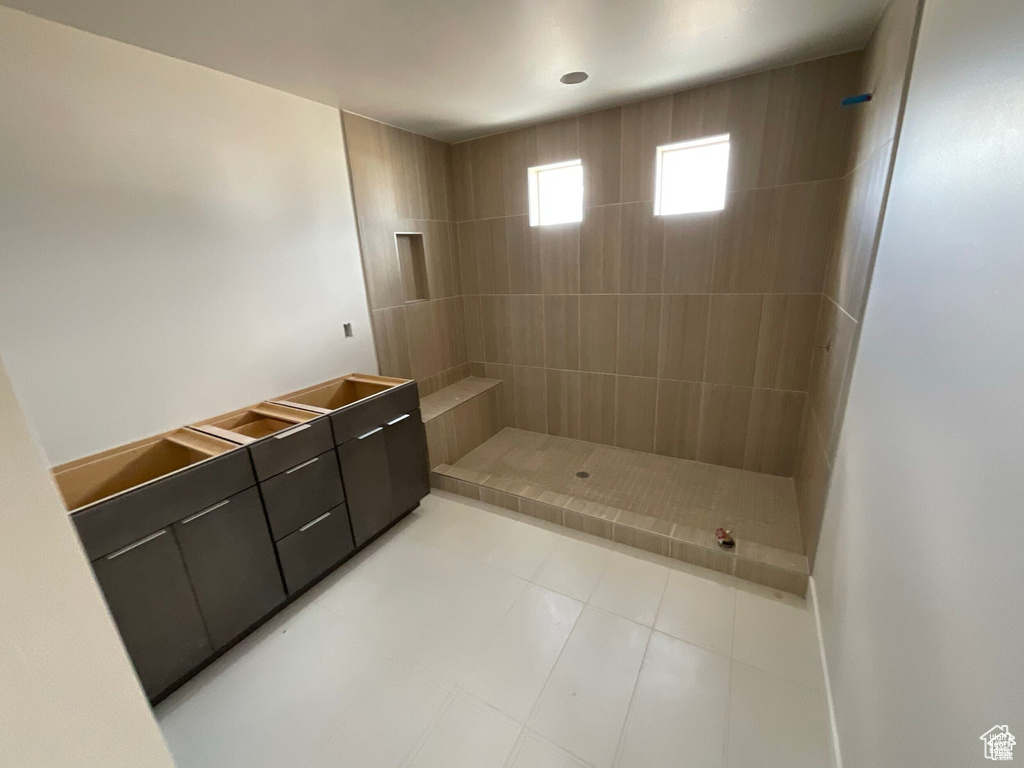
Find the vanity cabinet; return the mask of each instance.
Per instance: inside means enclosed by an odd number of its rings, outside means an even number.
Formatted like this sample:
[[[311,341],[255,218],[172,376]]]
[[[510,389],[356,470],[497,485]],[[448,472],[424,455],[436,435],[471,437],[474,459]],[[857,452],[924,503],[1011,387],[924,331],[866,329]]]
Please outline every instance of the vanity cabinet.
[[[425,429],[419,408],[389,421],[384,428],[384,433],[390,479],[392,520],[396,520],[417,505],[429,492],[429,462],[427,454]]]
[[[338,455],[345,486],[356,545],[361,546],[388,527],[394,519],[386,438],[383,427],[379,426],[338,446]]]
[[[141,682],[150,698],[156,700],[292,597],[412,510],[429,491],[427,450],[415,381],[354,374],[55,468],[54,475]]]
[[[93,562],[93,570],[144,689],[150,698],[154,698],[205,660],[213,651],[183,559],[171,531],[165,528]]]
[[[174,524],[172,530],[180,550],[214,649],[221,649],[276,608],[286,598],[281,577],[257,488],[250,488]]]
[[[277,400],[278,404],[311,411],[329,417],[337,449],[348,509],[356,546],[362,546],[416,506],[429,491],[429,466],[425,433],[419,409],[418,389],[414,381],[375,376],[351,375],[287,395]]]

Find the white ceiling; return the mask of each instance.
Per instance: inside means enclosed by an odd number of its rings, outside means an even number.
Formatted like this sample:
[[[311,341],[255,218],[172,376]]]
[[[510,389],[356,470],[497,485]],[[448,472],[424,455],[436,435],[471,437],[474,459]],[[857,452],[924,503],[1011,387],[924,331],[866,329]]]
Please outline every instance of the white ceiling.
[[[535,120],[627,101],[695,84],[862,47],[885,4],[883,0],[133,0],[1,0],[2,4],[62,23],[222,71],[448,141],[464,139]],[[583,69],[592,77],[583,85],[567,86],[558,82],[562,73]]]

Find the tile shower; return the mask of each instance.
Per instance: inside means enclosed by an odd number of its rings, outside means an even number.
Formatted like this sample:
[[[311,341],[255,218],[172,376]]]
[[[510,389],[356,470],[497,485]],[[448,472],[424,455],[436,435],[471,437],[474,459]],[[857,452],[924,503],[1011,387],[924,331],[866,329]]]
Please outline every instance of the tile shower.
[[[801,593],[806,586],[823,500],[892,162],[914,16],[914,3],[904,0],[889,7],[866,49],[451,145],[345,113],[343,117],[381,373],[416,378],[420,384],[437,485],[477,495],[498,492],[517,497],[519,507],[554,506],[560,521],[650,549],[676,549],[675,556]],[[657,145],[729,132],[732,147],[726,208],[718,212],[666,217],[653,216],[654,158]],[[585,209],[582,223],[531,228],[528,221],[527,168],[577,158],[583,161]],[[426,292],[410,296],[394,237],[398,232],[422,232]],[[709,538],[718,525],[734,526],[739,544],[736,555],[720,553]],[[841,109],[842,97],[868,91],[874,96],[863,108]],[[582,455],[599,467],[584,483],[573,476]],[[769,512],[757,500],[778,486],[780,500]],[[541,457],[542,472],[523,471],[529,456]],[[470,376],[462,391],[445,391]]]

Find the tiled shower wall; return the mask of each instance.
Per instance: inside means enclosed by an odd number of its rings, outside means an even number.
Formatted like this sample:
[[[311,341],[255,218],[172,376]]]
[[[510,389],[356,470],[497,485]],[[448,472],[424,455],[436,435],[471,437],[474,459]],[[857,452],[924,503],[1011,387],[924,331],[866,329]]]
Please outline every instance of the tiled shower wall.
[[[422,396],[469,375],[453,212],[451,152],[450,145],[349,113],[342,113],[365,275],[380,372],[385,375],[416,379]],[[406,302],[395,241],[395,232],[422,233],[426,258],[427,300]]]
[[[505,380],[508,423],[523,429],[787,476],[795,469],[827,265],[844,199],[854,112],[840,108],[840,98],[858,92],[862,54],[858,52],[778,69],[654,99],[452,145],[454,192],[467,349],[472,373]],[[656,146],[728,132],[732,138],[727,208],[720,212],[661,218],[652,214]],[[527,167],[579,157],[585,173],[585,216],[581,224],[531,228],[528,221]]]
[[[807,556],[813,561],[849,385],[875,255],[894,154],[919,8],[919,0],[893,0],[876,28],[865,51],[863,71],[855,91],[873,93],[872,101],[857,109],[850,157],[840,197],[845,203],[837,231],[835,248],[825,278],[803,422],[800,452],[795,477],[802,536]]]

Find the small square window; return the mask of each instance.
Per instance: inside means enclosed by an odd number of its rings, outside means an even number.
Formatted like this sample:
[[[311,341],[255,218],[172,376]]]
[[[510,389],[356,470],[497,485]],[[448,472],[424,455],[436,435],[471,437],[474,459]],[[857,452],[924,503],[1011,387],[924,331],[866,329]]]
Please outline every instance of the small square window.
[[[583,216],[583,174],[581,160],[575,160],[542,166],[528,168],[528,184],[531,227],[581,221]]]
[[[657,147],[655,202],[654,215],[669,215],[720,210],[725,207],[726,190],[730,147],[729,133],[701,139]]]

